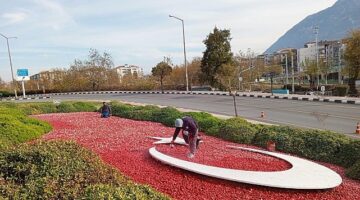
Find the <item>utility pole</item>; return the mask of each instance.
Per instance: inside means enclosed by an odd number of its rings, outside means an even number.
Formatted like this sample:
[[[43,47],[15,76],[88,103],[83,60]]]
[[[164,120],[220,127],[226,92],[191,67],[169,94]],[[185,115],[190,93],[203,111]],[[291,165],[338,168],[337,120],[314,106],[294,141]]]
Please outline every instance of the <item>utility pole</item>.
[[[314,27],[315,40],[316,44],[315,43],[316,53],[316,66],[317,74],[316,72],[317,76],[316,74],[317,78],[317,91],[318,89],[320,84],[319,71],[318,67],[319,57],[318,52],[319,54],[318,45],[318,41],[319,27],[317,26]]]
[[[17,37],[8,37],[0,33],[1,36],[5,38],[7,42],[8,54],[10,63],[12,78],[13,83],[14,91],[15,98],[17,98],[16,82],[15,82],[13,70],[11,55],[9,44],[9,39],[17,39]]]
[[[293,56],[294,58],[292,51],[291,54],[291,61],[292,75],[292,94],[296,93],[295,92],[294,83],[294,60]]]
[[[288,56],[286,52],[285,57],[285,65],[286,79],[286,88],[287,90],[288,82]]]
[[[341,70],[341,43],[339,42],[340,43],[338,51],[338,83],[341,84],[342,84],[342,80],[340,79],[342,79]]]

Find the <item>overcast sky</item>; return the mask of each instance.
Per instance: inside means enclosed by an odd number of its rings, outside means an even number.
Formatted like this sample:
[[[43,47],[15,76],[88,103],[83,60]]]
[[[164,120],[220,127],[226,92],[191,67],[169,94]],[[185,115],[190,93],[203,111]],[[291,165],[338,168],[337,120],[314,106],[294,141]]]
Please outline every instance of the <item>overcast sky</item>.
[[[85,59],[90,48],[95,48],[102,52],[106,51],[112,55],[115,65],[132,64],[138,65],[144,68],[145,72],[150,72],[151,68],[166,56],[170,56],[174,64],[183,64],[181,22],[167,16],[171,14],[184,19],[188,60],[197,56],[202,56],[205,47],[202,42],[215,26],[224,29],[230,29],[232,37],[232,52],[246,51],[249,47],[256,52],[261,53],[265,50],[290,28],[309,15],[317,12],[333,5],[336,0],[180,0],[57,0],[0,0],[0,34],[19,37],[9,40],[13,59],[14,70],[21,68],[28,68],[30,74],[56,67],[68,68],[75,58]],[[11,80],[11,75],[5,38],[0,37],[0,77],[4,80]]]

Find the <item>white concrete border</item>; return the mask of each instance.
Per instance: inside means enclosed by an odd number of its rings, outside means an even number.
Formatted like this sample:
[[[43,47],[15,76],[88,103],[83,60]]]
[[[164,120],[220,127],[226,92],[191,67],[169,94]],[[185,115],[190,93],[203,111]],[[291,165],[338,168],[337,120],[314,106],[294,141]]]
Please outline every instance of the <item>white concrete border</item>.
[[[325,96],[303,95],[289,95],[277,94],[271,95],[270,93],[248,92],[240,92],[236,94],[236,96],[245,97],[261,98],[280,99],[303,101],[327,102],[335,103],[350,104],[360,105],[360,98],[341,97],[331,96]],[[54,93],[46,94],[51,96],[62,95],[76,95],[99,94],[162,94],[160,91],[91,91],[89,92],[72,92],[58,93]],[[203,95],[212,95],[229,96],[229,92],[213,91],[193,91],[189,92],[181,91],[165,91],[163,94],[180,94]],[[40,95],[33,95],[36,96],[42,96]]]
[[[231,146],[229,147],[232,148],[248,151],[259,153],[275,157],[289,162],[292,166],[290,170],[272,172],[252,171],[239,170],[216,167],[195,163],[171,157],[162,153],[157,151],[155,147],[149,149],[150,155],[155,159],[172,166],[196,173],[216,178],[232,181],[256,185],[280,188],[293,189],[301,189],[305,190],[312,189],[330,189],[339,186],[342,182],[341,176],[328,168],[313,162],[303,159],[291,156],[273,152],[269,152],[255,149]]]

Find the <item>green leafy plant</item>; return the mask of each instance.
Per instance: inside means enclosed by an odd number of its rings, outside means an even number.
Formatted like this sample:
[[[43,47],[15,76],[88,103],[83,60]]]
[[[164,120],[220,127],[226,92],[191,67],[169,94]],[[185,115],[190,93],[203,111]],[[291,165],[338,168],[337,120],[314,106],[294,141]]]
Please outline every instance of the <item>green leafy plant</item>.
[[[0,152],[0,197],[12,199],[81,199],[85,198],[92,199],[99,199],[103,197],[107,199],[122,197],[126,199],[150,199],[167,199],[167,197],[154,191],[154,190],[148,187],[134,184],[115,170],[101,161],[98,156],[73,142],[55,141],[49,142],[40,142],[32,144],[25,144],[15,147],[6,149],[5,151]]]

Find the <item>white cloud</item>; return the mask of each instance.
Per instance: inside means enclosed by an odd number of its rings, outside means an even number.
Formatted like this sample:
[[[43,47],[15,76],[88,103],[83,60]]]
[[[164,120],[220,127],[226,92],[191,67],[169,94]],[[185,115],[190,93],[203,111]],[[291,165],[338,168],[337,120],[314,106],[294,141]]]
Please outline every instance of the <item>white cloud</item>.
[[[34,0],[34,3],[38,5],[39,7],[35,10],[37,11],[32,13],[36,16],[35,22],[36,21],[38,25],[51,27],[51,28],[55,30],[59,30],[62,29],[68,25],[72,25],[76,23],[75,22],[72,16],[67,12],[65,7],[61,4],[55,1],[47,0]]]
[[[9,13],[5,13],[0,16],[3,18],[7,21],[7,24],[11,24],[18,23],[23,21],[27,18],[28,14],[23,12],[13,12]]]

